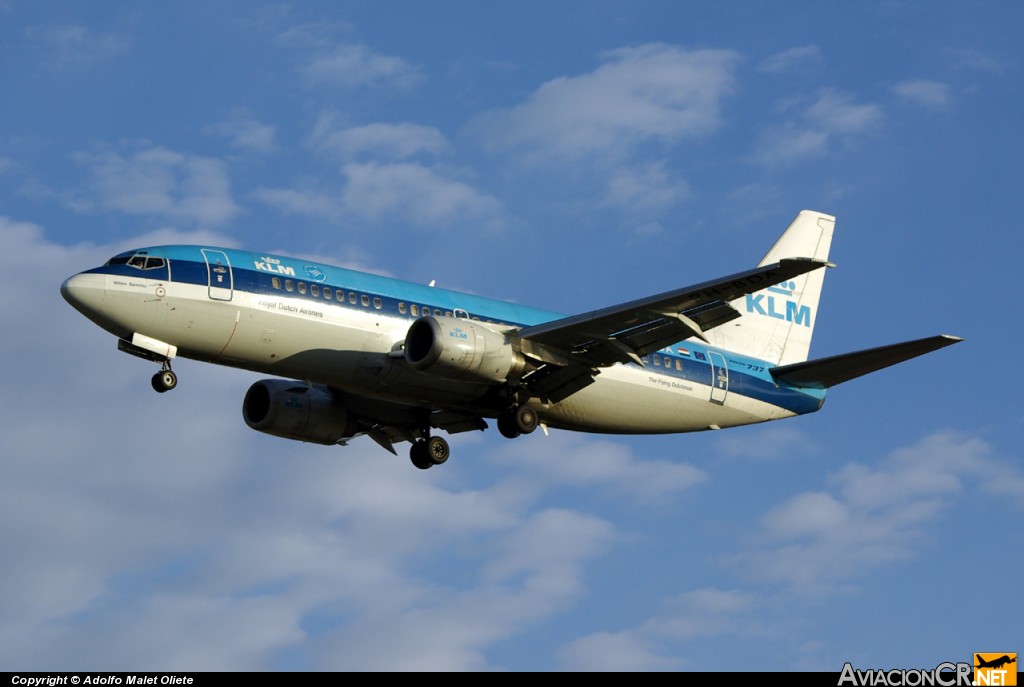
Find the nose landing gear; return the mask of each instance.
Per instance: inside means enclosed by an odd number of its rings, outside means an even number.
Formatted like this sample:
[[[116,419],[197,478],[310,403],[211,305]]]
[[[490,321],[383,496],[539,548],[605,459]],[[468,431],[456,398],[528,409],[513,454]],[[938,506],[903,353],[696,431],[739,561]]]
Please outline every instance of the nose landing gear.
[[[152,388],[159,393],[164,393],[177,387],[177,377],[171,368],[171,359],[177,354],[177,347],[173,345],[136,333],[131,340],[124,338],[118,339],[118,350],[143,359],[161,364],[161,371],[155,374],[151,379]]]
[[[177,386],[177,378],[175,373],[171,370],[169,361],[164,361],[162,370],[154,375],[151,379],[151,384],[154,390],[159,393],[164,393],[173,389]]]

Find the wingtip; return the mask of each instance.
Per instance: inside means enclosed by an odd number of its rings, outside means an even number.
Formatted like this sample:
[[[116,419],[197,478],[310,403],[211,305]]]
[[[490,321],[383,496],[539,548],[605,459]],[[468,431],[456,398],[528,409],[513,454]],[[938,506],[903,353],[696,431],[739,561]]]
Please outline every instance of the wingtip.
[[[806,257],[787,257],[779,260],[780,265],[787,263],[812,264],[816,266],[815,268],[820,267],[835,268],[836,264],[829,261],[816,258]]]

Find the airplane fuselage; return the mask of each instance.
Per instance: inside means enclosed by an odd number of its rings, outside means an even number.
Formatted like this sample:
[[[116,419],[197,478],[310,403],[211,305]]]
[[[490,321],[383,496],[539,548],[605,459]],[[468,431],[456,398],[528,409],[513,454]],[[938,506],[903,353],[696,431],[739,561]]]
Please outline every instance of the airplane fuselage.
[[[174,347],[178,356],[324,385],[354,395],[417,408],[462,408],[485,417],[496,417],[508,401],[486,380],[451,378],[413,369],[402,356],[402,346],[413,322],[425,315],[450,318],[500,333],[561,318],[556,313],[288,257],[203,246],[160,246],[120,254],[105,265],[71,277],[62,288],[66,298],[92,320],[122,340],[151,340]],[[670,433],[722,428],[787,417],[820,409],[825,391],[789,388],[772,380],[767,362],[689,341],[643,356],[644,365],[616,364],[603,369],[593,384],[554,404],[538,397],[528,401],[546,426],[582,431],[612,433]],[[464,336],[458,327],[448,336]]]

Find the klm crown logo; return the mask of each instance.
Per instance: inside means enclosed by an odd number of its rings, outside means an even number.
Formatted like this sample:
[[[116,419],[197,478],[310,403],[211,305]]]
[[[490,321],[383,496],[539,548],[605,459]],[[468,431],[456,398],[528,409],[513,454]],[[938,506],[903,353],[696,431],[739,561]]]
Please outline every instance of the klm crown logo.
[[[775,286],[769,287],[764,292],[746,295],[745,300],[747,312],[762,315],[789,322],[806,327],[812,327],[812,317],[811,308],[806,305],[801,305],[793,298],[796,290],[796,283],[792,281],[786,281]]]

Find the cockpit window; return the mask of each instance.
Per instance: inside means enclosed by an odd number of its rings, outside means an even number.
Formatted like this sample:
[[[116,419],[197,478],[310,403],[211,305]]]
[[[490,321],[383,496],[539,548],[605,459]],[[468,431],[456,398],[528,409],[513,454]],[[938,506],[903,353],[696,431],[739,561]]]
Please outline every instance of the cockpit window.
[[[133,252],[120,254],[108,260],[105,266],[127,265],[142,270],[149,270],[163,268],[166,264],[165,258],[148,256],[146,252]]]
[[[109,266],[119,265],[123,264],[127,264],[134,254],[130,253],[124,253],[113,257],[107,261],[106,265]]]

